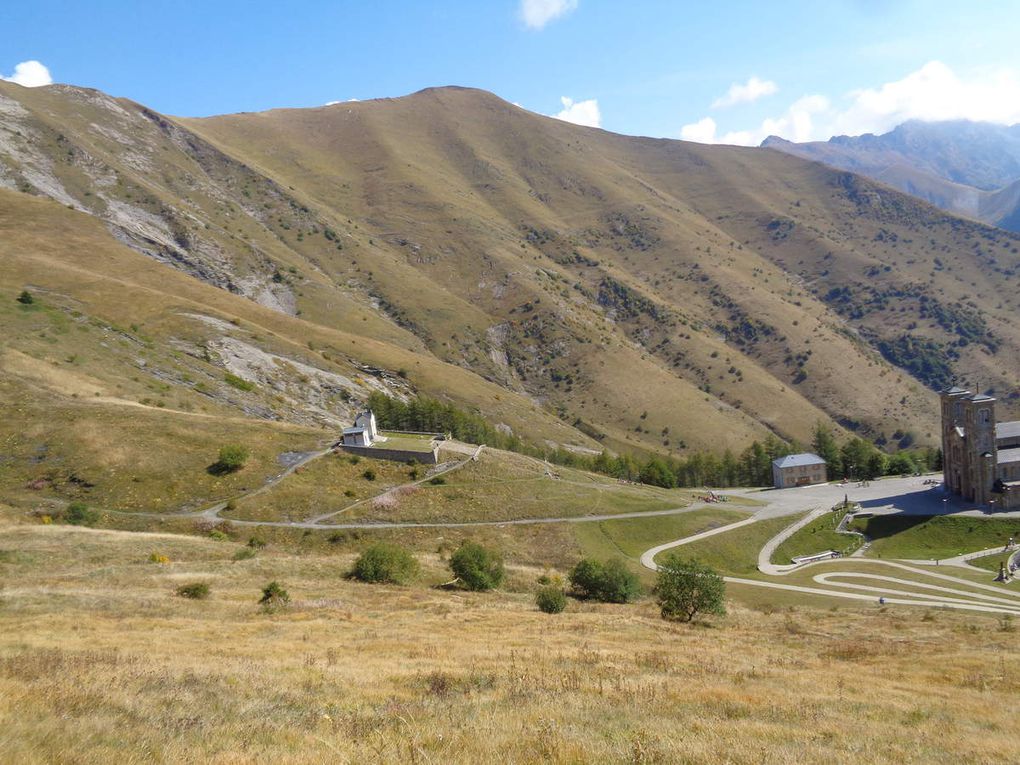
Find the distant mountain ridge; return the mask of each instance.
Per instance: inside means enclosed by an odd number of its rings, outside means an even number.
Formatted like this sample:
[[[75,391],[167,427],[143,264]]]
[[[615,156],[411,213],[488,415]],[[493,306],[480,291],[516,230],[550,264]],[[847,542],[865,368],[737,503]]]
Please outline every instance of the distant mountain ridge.
[[[824,142],[793,143],[777,136],[768,136],[761,146],[862,174],[923,199],[943,209],[1014,231],[1020,230],[1020,124],[1009,126],[964,120],[935,122],[911,120],[882,135],[838,136]]]

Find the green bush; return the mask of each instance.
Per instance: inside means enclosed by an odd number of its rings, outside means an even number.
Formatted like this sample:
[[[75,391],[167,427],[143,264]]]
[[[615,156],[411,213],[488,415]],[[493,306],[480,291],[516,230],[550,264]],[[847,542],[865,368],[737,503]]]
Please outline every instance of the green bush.
[[[444,485],[446,482],[445,478],[441,476],[435,476],[428,481],[432,485]]]
[[[219,529],[214,528],[208,532],[208,537],[216,541],[228,541],[229,537],[226,533]]]
[[[228,372],[224,376],[224,381],[231,386],[239,390],[246,391],[251,391],[255,389],[256,384],[243,378]]]
[[[176,591],[178,596],[190,599],[202,600],[208,598],[210,593],[210,589],[209,584],[202,582],[181,585]]]
[[[257,549],[250,547],[242,547],[235,552],[233,556],[233,561],[240,561],[254,558],[257,554]]]
[[[417,560],[410,552],[400,546],[388,543],[376,543],[365,549],[355,562],[350,574],[351,577],[363,582],[406,584],[419,576],[420,568]]]
[[[611,559],[603,563],[592,559],[583,559],[575,565],[569,575],[572,593],[579,598],[615,603],[626,603],[640,595],[640,582],[636,574],[630,571],[620,559]]]
[[[469,589],[477,591],[489,590],[499,586],[502,582],[505,574],[502,559],[499,554],[471,541],[464,541],[451,556],[449,563],[452,573]]]
[[[256,536],[253,536],[248,539],[247,544],[248,547],[256,550],[265,548],[267,544],[264,539]]]
[[[96,511],[87,507],[86,503],[79,501],[74,501],[69,504],[64,517],[67,523],[74,525],[91,526],[95,524],[99,518],[99,513]]]
[[[548,585],[541,588],[536,595],[536,604],[541,611],[551,614],[562,612],[565,608],[566,604],[566,596],[561,588],[552,585]]]
[[[699,613],[725,615],[724,599],[725,583],[721,576],[710,567],[695,561],[685,561],[672,554],[659,567],[655,590],[662,617],[668,620],[689,622]]]
[[[261,598],[259,602],[263,606],[272,608],[286,605],[290,600],[290,596],[286,589],[276,581],[272,581],[263,589]]]
[[[376,480],[377,474],[373,469],[370,468],[365,470],[362,474],[363,478],[369,481],[373,481]]]
[[[239,444],[230,444],[220,448],[217,461],[214,466],[217,471],[223,473],[234,472],[244,467],[251,453],[248,448]]]
[[[17,302],[18,302],[24,305],[29,305],[34,304],[35,300],[31,293],[27,290],[23,290],[17,298]]]

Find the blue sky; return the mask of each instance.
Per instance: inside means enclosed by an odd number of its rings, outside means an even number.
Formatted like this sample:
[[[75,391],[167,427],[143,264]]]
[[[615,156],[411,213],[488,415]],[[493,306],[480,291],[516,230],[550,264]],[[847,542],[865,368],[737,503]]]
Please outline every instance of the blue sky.
[[[165,113],[191,116],[403,95],[428,86],[455,84],[484,88],[533,111],[624,133],[755,144],[770,132],[801,140],[886,129],[906,118],[966,118],[1020,122],[1020,3],[989,0],[973,3],[900,0],[839,0],[693,3],[662,0],[446,0],[411,2],[238,2],[138,1],[48,2],[0,3],[0,75],[34,85],[47,69],[54,81],[93,87],[143,103]]]

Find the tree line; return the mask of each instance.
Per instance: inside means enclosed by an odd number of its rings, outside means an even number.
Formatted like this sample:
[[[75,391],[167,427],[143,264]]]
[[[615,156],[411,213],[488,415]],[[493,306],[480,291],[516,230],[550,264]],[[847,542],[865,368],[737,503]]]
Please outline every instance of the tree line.
[[[524,454],[557,464],[600,473],[620,479],[668,488],[712,486],[717,487],[772,485],[772,460],[805,451],[805,446],[796,442],[786,442],[771,434],[762,441],[756,441],[736,455],[729,448],[721,454],[710,452],[695,452],[682,457],[655,455],[640,458],[630,454],[614,455],[605,450],[597,455],[579,454],[563,448],[544,449],[494,427],[481,416],[429,397],[420,396],[405,402],[380,392],[372,392],[367,403],[374,413],[381,428],[449,433],[460,440]],[[888,455],[866,440],[856,437],[840,445],[829,428],[819,422],[808,448],[826,461],[829,479],[871,480],[883,475],[898,475],[940,469],[941,450],[928,448]]]

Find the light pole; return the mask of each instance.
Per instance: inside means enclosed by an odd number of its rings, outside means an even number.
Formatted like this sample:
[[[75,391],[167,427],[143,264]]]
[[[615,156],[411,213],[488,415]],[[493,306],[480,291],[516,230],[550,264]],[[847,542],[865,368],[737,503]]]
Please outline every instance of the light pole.
[[[982,454],[984,467],[982,478],[982,497],[990,507],[990,511],[994,510],[993,503],[995,501],[990,498],[993,470],[992,460],[993,456],[989,451]]]

